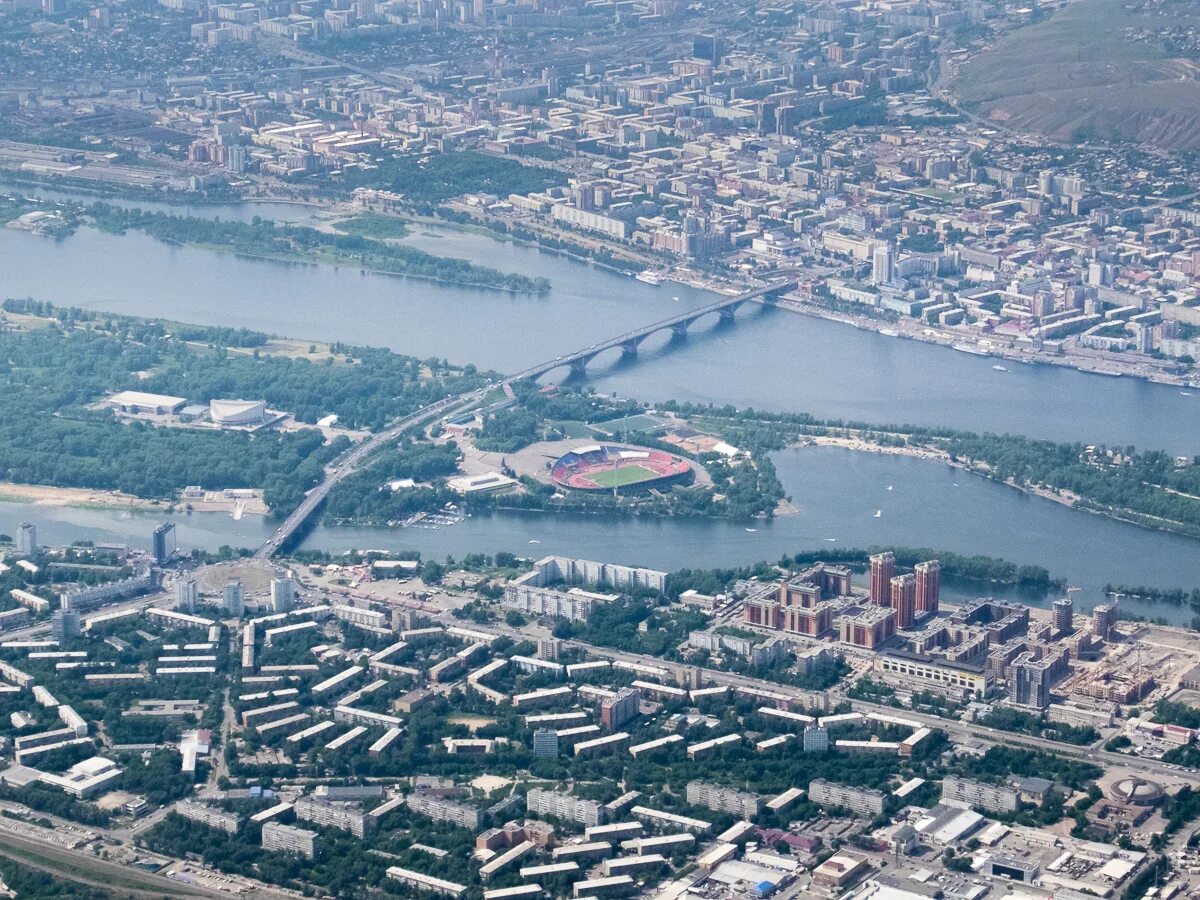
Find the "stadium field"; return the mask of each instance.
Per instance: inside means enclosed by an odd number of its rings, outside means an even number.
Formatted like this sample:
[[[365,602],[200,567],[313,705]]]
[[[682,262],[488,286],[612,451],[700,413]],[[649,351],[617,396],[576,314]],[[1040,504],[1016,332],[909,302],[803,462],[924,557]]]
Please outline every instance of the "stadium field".
[[[660,478],[661,474],[638,464],[614,469],[591,471],[587,472],[585,477],[603,488],[621,487],[641,482]]]

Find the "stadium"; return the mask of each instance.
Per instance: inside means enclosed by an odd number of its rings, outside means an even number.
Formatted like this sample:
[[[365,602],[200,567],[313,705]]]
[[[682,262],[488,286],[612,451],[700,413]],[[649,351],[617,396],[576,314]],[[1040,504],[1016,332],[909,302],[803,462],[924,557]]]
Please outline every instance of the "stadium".
[[[591,445],[580,447],[561,456],[553,463],[550,473],[553,483],[561,488],[578,491],[611,491],[630,493],[651,488],[690,483],[695,475],[692,465],[683,458],[658,450],[616,445]]]

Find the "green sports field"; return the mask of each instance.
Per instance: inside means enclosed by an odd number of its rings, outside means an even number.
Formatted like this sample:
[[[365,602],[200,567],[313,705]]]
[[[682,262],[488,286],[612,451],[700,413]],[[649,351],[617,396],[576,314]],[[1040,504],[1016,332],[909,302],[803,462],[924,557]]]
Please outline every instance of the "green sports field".
[[[621,487],[642,482],[660,477],[659,473],[640,465],[632,465],[614,469],[602,470],[588,473],[588,478],[600,486],[606,488]]]

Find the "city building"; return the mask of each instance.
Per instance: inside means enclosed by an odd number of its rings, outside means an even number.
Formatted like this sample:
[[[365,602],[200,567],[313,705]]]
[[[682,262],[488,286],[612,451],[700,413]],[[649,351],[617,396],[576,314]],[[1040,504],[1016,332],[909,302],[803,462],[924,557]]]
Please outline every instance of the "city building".
[[[811,724],[805,727],[802,736],[802,748],[805,753],[823,753],[829,750],[830,742],[828,729],[815,724]]]
[[[1108,641],[1118,618],[1116,604],[1100,604],[1093,608],[1092,613],[1093,618],[1092,627],[1092,633],[1102,640]]]
[[[639,715],[640,709],[641,692],[636,688],[624,688],[613,697],[602,699],[600,708],[602,725],[609,730],[619,730],[621,726]]]
[[[155,587],[154,572],[146,568],[127,578],[86,586],[78,586],[63,593],[60,597],[60,607],[82,612],[115,601],[147,592]]]
[[[262,849],[271,851],[293,853],[308,859],[313,859],[319,850],[319,835],[313,831],[274,822],[265,822],[262,827]]]
[[[273,613],[285,613],[291,611],[295,604],[295,583],[289,574],[276,575],[272,580],[270,589],[271,607]]]
[[[900,650],[890,650],[882,653],[874,659],[874,668],[879,678],[886,683],[909,690],[931,690],[949,696],[970,699],[984,699],[993,691],[994,677],[982,663],[971,663],[932,659],[918,654]]]
[[[534,788],[527,793],[526,798],[527,811],[532,815],[547,816],[560,820],[574,822],[587,826],[603,825],[606,815],[603,805],[596,801],[575,797],[562,793],[538,788]]]
[[[553,759],[559,756],[559,742],[557,733],[554,729],[546,728],[539,728],[534,731],[532,741],[532,751],[535,758],[540,759]]]
[[[244,593],[242,583],[238,580],[228,580],[223,589],[223,609],[226,615],[235,618],[241,618],[244,612]]]
[[[174,813],[212,828],[236,835],[244,822],[244,817],[238,814],[222,810],[190,800],[183,800],[176,803],[173,809]]]
[[[664,591],[667,573],[648,569],[550,555],[534,563],[533,570],[516,581],[540,587],[557,583],[599,585],[606,585],[616,588],[647,588],[658,592]]]
[[[175,609],[182,612],[189,613],[193,612],[198,601],[199,596],[198,587],[196,582],[192,577],[182,576],[174,584],[174,591]]]
[[[686,800],[692,806],[702,806],[720,812],[727,812],[745,819],[753,819],[761,813],[762,799],[758,795],[699,781],[691,781],[686,786]]]
[[[812,802],[825,807],[845,809],[862,816],[873,818],[882,814],[884,810],[885,797],[883,793],[872,789],[855,787],[817,779],[809,783],[808,796]]]
[[[1053,685],[1069,672],[1069,652],[1064,648],[1048,648],[1037,652],[1025,651],[1018,655],[1008,667],[1006,677],[1012,702],[1018,705],[1042,710],[1048,707],[1051,701],[1050,691]]]
[[[170,522],[165,522],[156,527],[152,535],[152,549],[155,563],[160,566],[164,565],[173,557],[177,550],[176,531],[174,523]]]
[[[349,832],[355,836],[361,838],[374,829],[376,820],[358,808],[342,804],[327,802],[307,797],[302,797],[296,801],[293,810],[297,819],[308,821],[326,827],[338,828]]]
[[[892,579],[895,575],[895,556],[890,550],[882,553],[873,555],[869,558],[869,596],[872,605],[885,607],[890,606],[890,592]]]
[[[898,628],[905,629],[910,628],[915,620],[916,608],[916,577],[912,574],[905,574],[893,577],[890,581],[889,597],[891,607],[896,614],[896,624]]]
[[[467,886],[431,876],[402,867],[392,866],[386,870],[387,877],[415,888],[419,891],[437,893],[452,897],[459,897],[467,891]]]
[[[22,522],[19,526],[17,533],[15,546],[17,555],[25,557],[36,556],[38,551],[37,534],[36,525],[29,522]]]
[[[896,632],[896,612],[889,608],[870,606],[865,608],[857,607],[846,611],[837,621],[841,642],[858,647],[872,650],[878,648],[894,636]]]
[[[930,614],[938,612],[940,599],[941,567],[939,560],[931,560],[918,563],[914,568],[916,599],[916,613],[921,614]]]
[[[1052,620],[1055,633],[1060,635],[1069,634],[1075,629],[1073,621],[1074,615],[1073,602],[1070,596],[1054,600],[1052,608]]]
[[[518,580],[505,584],[502,606],[533,616],[547,616],[567,619],[573,621],[586,621],[597,604],[615,601],[621,595],[589,591],[575,586],[564,590],[522,583]]]
[[[57,609],[51,617],[51,637],[61,646],[69,640],[79,637],[81,629],[80,615],[78,611],[67,609]]]
[[[949,774],[942,781],[942,801],[955,803],[971,807],[977,807],[989,812],[998,813],[1016,812],[1019,807],[1019,792],[1015,789],[1005,786],[993,785]]]
[[[481,815],[478,808],[443,795],[439,792],[419,789],[407,795],[405,804],[412,810],[435,820],[449,822],[473,830],[478,828],[481,820]]]

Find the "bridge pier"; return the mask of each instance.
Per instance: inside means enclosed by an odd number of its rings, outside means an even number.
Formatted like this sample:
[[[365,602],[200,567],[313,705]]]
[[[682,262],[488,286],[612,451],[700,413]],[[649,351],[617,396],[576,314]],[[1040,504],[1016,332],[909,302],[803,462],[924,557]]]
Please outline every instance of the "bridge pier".
[[[587,365],[591,358],[590,357],[584,358],[581,357],[572,361],[570,367],[571,376],[581,378],[585,376]]]
[[[636,338],[625,342],[620,345],[624,357],[634,357],[638,355],[641,339]]]
[[[720,322],[724,323],[733,322],[735,318],[736,309],[741,304],[724,307],[720,310],[718,314]]]
[[[674,337],[680,338],[686,336],[691,324],[696,320],[690,319],[670,325]]]

